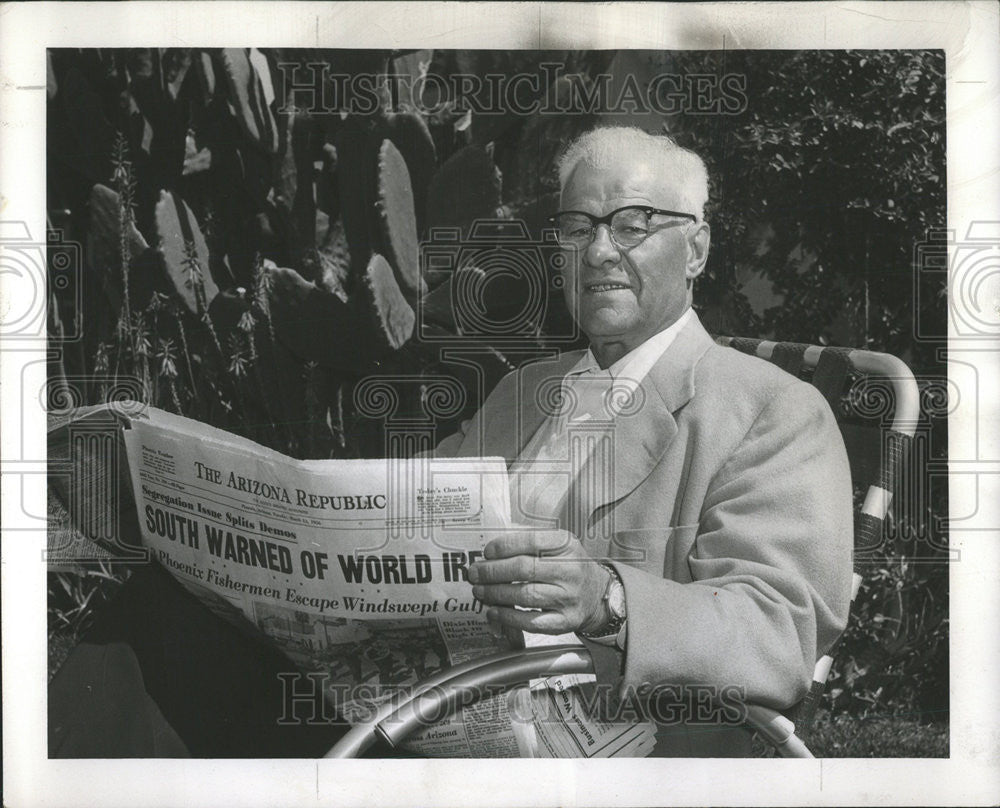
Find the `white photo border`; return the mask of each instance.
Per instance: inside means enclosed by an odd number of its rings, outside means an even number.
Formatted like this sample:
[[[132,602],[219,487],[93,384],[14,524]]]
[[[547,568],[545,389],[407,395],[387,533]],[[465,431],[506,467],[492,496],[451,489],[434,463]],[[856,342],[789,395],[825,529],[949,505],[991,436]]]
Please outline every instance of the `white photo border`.
[[[972,403],[951,416],[951,445],[978,433],[974,454],[951,480],[952,546],[961,548],[961,561],[951,568],[951,758],[874,760],[512,760],[456,761],[422,760],[337,761],[327,760],[48,760],[46,749],[46,637],[45,532],[21,529],[45,513],[45,429],[41,401],[24,393],[43,388],[45,339],[2,345],[2,410],[3,639],[4,803],[16,806],[261,805],[521,805],[994,804],[1000,797],[1000,691],[992,684],[1000,664],[1000,525],[999,348],[990,344],[951,338],[948,362],[976,368]],[[537,49],[943,49],[947,55],[948,226],[961,240],[973,222],[1000,222],[1000,70],[998,66],[998,6],[993,2],[806,3],[437,3],[192,2],[44,3],[3,4],[0,16],[0,221],[22,221],[37,239],[45,234],[46,47],[221,46]],[[0,319],[7,319],[33,290],[6,276],[0,278]],[[949,373],[960,384],[969,375]]]

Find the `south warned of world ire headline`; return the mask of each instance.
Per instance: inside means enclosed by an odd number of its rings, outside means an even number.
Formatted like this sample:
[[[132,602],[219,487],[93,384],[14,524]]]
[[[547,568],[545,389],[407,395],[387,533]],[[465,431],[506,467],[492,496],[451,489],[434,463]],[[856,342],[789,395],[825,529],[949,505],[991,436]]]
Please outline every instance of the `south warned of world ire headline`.
[[[448,550],[437,553],[391,554],[335,553],[333,562],[327,552],[311,549],[290,549],[287,543],[300,538],[294,530],[277,528],[262,519],[218,509],[142,485],[145,500],[143,524],[148,534],[234,564],[315,580],[327,580],[339,577],[344,583],[403,586],[427,584],[437,580],[446,583],[468,582],[468,566],[483,555],[479,550]],[[334,610],[394,613],[404,612],[424,616],[438,612],[482,612],[482,604],[470,596],[467,602],[453,597],[420,603],[373,602],[362,597],[347,596],[337,599],[304,596],[290,587],[286,592],[234,579],[229,573],[178,561],[160,549],[160,560],[171,568],[206,583],[247,594],[278,599],[323,611]],[[321,495],[295,488],[292,493],[281,486],[222,471],[196,461],[196,472],[201,480],[274,501],[316,509],[341,510],[385,510],[387,502],[384,494]]]

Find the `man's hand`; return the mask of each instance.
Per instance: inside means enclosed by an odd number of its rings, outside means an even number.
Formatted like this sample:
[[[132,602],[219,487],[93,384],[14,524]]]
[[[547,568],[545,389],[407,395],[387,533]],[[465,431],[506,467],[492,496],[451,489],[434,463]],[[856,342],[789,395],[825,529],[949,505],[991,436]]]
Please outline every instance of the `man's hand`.
[[[525,528],[523,532],[505,534],[489,542],[484,549],[485,558],[472,565],[469,572],[474,596],[490,607],[486,615],[493,622],[535,633],[558,634],[574,631],[595,631],[609,620],[604,596],[609,580],[609,572],[586,554],[578,540],[566,531]],[[515,605],[532,611],[516,610]]]

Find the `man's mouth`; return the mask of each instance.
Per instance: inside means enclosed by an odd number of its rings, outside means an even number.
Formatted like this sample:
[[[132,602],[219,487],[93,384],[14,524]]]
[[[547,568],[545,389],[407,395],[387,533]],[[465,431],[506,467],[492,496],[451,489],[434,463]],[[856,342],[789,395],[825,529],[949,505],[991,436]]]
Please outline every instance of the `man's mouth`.
[[[632,288],[630,284],[622,282],[598,282],[596,283],[589,283],[584,285],[584,291],[593,293],[606,292],[618,290],[627,290]]]

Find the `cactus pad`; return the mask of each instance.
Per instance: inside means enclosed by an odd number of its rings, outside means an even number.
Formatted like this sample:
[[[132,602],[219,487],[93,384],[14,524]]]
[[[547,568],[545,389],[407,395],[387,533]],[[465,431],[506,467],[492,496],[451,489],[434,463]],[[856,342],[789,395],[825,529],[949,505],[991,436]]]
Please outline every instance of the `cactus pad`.
[[[279,146],[279,132],[274,116],[270,108],[268,94],[265,88],[271,88],[271,79],[266,60],[257,50],[240,48],[227,48],[221,50],[220,59],[227,88],[230,108],[247,136],[269,154],[277,153]]]
[[[414,312],[402,294],[396,282],[392,269],[383,256],[374,253],[369,263],[365,278],[369,301],[374,311],[381,334],[390,348],[397,349],[407,342],[412,334],[415,321]]]
[[[397,281],[404,294],[411,299],[423,292],[423,286],[420,275],[419,252],[412,188],[406,163],[399,150],[388,140],[384,140],[379,151],[378,172],[378,197],[376,205],[378,212],[383,241],[391,265],[395,271]]]
[[[190,209],[180,196],[173,192],[162,191],[155,212],[156,228],[159,239],[158,248],[163,258],[167,273],[177,293],[191,312],[200,315],[206,310],[218,292],[218,288],[209,270],[209,252],[203,235]]]
[[[336,175],[340,213],[350,251],[352,272],[359,277],[363,275],[374,248],[372,241],[374,225],[371,213],[375,195],[378,146],[368,122],[358,116],[348,116],[336,133],[335,148],[337,158]]]
[[[92,189],[89,201],[90,218],[86,244],[88,265],[95,274],[109,302],[116,311],[120,304],[123,291],[121,269],[122,260],[120,238],[122,224],[119,206],[120,195],[99,183]],[[127,254],[124,261],[131,267],[134,260],[148,249],[147,243],[134,224],[129,223],[125,243]],[[133,296],[137,290],[132,285],[131,290]]]
[[[472,223],[478,219],[491,219],[495,217],[501,204],[501,184],[499,173],[490,155],[485,148],[473,145],[465,147],[457,152],[442,165],[431,181],[428,193],[428,228],[443,227],[460,227],[463,234],[468,235]]]
[[[348,305],[336,296],[306,280],[293,269],[273,266],[266,260],[265,268],[269,276],[269,304],[277,341],[298,360],[312,362],[322,367],[354,375],[362,375],[372,372],[376,362],[384,356],[386,349],[375,340],[358,336],[370,333],[372,329],[368,313]]]
[[[456,328],[456,323],[453,305],[453,291],[452,284],[444,281],[426,293],[418,302],[421,326],[436,325],[441,326],[452,334]]]
[[[403,112],[390,115],[387,127],[387,136],[403,156],[409,173],[412,187],[418,233],[423,233],[426,226],[426,214],[427,194],[431,179],[436,169],[437,158],[433,139],[424,118],[415,112]]]

